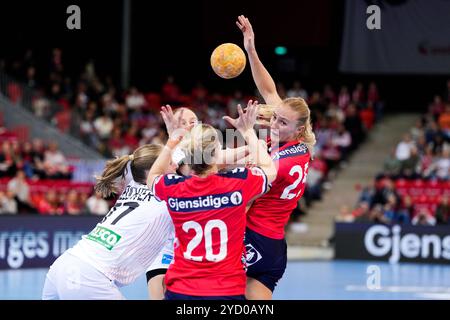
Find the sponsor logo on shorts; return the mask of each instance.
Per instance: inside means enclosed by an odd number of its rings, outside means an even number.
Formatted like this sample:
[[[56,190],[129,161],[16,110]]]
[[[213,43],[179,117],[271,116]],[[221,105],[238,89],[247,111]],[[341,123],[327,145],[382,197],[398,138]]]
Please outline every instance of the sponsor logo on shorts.
[[[262,256],[251,244],[247,244],[246,247],[246,261],[247,267],[248,267],[254,264],[259,261],[262,257]]]
[[[96,228],[87,235],[87,239],[91,240],[98,243],[103,246],[109,250],[113,250],[111,249],[118,243],[121,238],[121,236],[111,230],[101,226],[97,226]]]
[[[172,262],[173,256],[168,254],[163,254],[161,262],[163,264],[170,264]]]

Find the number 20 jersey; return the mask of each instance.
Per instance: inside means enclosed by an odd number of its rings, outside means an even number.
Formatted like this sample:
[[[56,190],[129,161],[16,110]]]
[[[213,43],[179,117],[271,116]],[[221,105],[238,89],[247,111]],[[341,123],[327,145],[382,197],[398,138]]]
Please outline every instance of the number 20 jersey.
[[[167,210],[166,204],[155,199],[148,186],[136,182],[132,180],[125,188],[115,205],[103,219],[89,234],[83,236],[81,240],[72,248],[67,251],[93,266],[120,286],[129,284],[138,278],[154,261],[169,238],[173,236],[173,224]]]
[[[155,196],[166,202],[174,224],[176,237],[174,255],[174,263],[170,265],[165,277],[165,282],[168,290],[181,294],[197,296],[228,296],[245,294],[246,277],[244,266],[244,237],[246,222],[245,208],[248,202],[267,191],[267,179],[263,171],[256,167],[251,169],[243,168],[237,168],[231,171],[216,174],[203,178],[196,176],[183,177],[171,174],[158,177],[155,181],[153,186]]]
[[[271,185],[271,189],[263,196],[255,200],[247,214],[247,227],[252,230],[266,237],[274,239],[284,239],[284,229],[289,219],[291,213],[296,206],[299,199],[304,193],[310,155],[306,145],[297,141],[292,141],[286,143],[276,150],[272,150],[271,155],[277,167],[277,176]]]

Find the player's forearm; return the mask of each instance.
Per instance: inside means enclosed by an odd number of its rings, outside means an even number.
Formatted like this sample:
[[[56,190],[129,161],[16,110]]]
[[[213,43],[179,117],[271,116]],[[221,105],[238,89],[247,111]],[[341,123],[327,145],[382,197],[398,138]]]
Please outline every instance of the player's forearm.
[[[248,145],[249,155],[257,166],[259,166],[265,173],[268,179],[269,183],[276,179],[277,172],[275,165],[267,151],[267,146],[265,142],[261,140],[259,140],[255,133],[253,129],[242,133]]]
[[[266,103],[273,103],[268,101],[271,95],[277,95],[276,86],[274,81],[270,74],[264,66],[259,57],[255,49],[248,51],[248,56],[252,74],[254,81],[259,91],[263,97]]]

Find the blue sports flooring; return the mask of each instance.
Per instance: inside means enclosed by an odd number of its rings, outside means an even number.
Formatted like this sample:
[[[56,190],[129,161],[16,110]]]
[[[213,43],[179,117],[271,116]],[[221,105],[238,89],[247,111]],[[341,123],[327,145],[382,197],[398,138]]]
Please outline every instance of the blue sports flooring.
[[[389,300],[422,299],[443,299],[450,300],[450,267],[446,265],[416,264],[407,263],[394,265],[382,262],[352,261],[289,261],[285,275],[275,290],[274,299],[293,300]],[[11,299],[17,300],[30,299],[39,300],[47,269],[26,269],[24,270],[0,270],[0,300]],[[135,283],[121,289],[126,298],[136,300],[147,299],[147,293],[145,276],[141,276]]]

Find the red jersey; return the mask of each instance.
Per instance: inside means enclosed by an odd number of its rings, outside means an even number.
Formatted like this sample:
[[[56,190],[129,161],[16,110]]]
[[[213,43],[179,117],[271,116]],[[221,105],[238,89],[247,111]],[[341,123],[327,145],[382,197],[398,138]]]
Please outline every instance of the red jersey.
[[[267,179],[263,171],[259,168],[237,168],[228,172],[220,173],[203,178],[196,176],[183,177],[171,174],[158,177],[155,181],[153,191],[157,199],[166,201],[168,209],[174,224],[176,238],[174,252],[174,263],[170,265],[165,277],[165,282],[168,290],[181,294],[199,296],[217,296],[240,295],[245,294],[246,278],[244,267],[244,236],[246,224],[246,215],[245,211],[247,203],[267,191]]]
[[[271,155],[277,167],[277,177],[272,183],[270,191],[263,196],[259,198],[253,203],[248,212],[247,223],[248,228],[264,236],[274,239],[283,239],[285,234],[284,229],[289,219],[292,210],[297,206],[297,202],[304,192],[310,157],[307,147],[304,143],[296,141],[292,141],[285,144],[276,150],[271,150]]]

